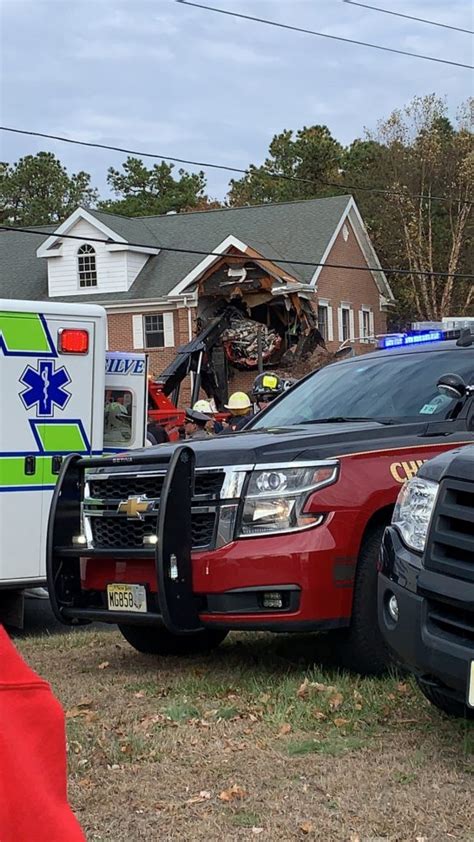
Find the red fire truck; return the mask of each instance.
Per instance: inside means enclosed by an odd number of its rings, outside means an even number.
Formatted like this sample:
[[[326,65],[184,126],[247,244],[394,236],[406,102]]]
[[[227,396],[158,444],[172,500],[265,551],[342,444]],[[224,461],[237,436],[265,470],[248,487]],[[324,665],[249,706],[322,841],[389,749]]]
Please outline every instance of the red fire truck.
[[[48,582],[54,613],[65,624],[99,621],[117,623],[123,635],[138,651],[150,653],[189,653],[217,645],[230,630],[263,630],[279,632],[337,630],[346,665],[373,674],[385,668],[388,655],[377,625],[376,566],[383,529],[389,521],[400,487],[424,461],[459,444],[474,442],[474,399],[467,389],[462,400],[436,388],[443,375],[454,374],[471,384],[474,379],[474,336],[467,330],[449,333],[435,330],[386,338],[378,351],[338,362],[306,377],[252,420],[243,432],[101,459],[66,458],[54,496],[48,528]]]

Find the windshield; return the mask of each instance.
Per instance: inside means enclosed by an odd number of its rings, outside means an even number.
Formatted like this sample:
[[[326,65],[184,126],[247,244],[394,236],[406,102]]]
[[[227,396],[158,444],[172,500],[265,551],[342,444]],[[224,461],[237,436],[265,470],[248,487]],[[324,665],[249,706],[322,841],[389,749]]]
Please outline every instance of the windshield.
[[[468,350],[459,350],[425,353],[391,354],[387,352],[387,358],[363,356],[354,360],[326,366],[291,391],[288,396],[269,409],[251,425],[253,429],[309,423],[330,419],[339,420],[368,418],[383,421],[443,420],[448,417],[456,401],[439,393],[436,384],[441,375],[448,373],[456,373],[462,376],[467,383],[472,383],[474,378],[474,354]]]

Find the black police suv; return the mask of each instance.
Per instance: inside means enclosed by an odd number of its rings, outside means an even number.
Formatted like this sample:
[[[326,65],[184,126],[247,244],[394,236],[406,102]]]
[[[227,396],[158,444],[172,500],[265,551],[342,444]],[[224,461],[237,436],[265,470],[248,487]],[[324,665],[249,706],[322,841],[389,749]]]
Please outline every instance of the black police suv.
[[[424,464],[419,471],[401,490],[394,512],[391,526],[386,529],[382,545],[378,589],[379,624],[384,638],[399,660],[413,672],[422,691],[428,700],[447,714],[474,719],[474,445],[445,452]]]

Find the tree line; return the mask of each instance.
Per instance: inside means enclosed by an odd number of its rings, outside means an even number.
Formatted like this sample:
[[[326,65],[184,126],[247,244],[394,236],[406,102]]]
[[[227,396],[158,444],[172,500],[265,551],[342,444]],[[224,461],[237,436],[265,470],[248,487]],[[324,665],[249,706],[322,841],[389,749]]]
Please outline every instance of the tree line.
[[[128,216],[137,216],[305,199],[353,193],[382,265],[427,273],[390,276],[397,303],[390,317],[392,327],[417,319],[435,319],[454,314],[474,315],[474,283],[453,276],[459,273],[471,273],[474,265],[473,232],[474,154],[472,127],[473,99],[461,105],[455,123],[448,118],[446,103],[434,94],[416,99],[378,123],[376,130],[344,147],[324,124],[283,131],[273,137],[263,165],[250,164],[246,176],[231,180],[224,203],[207,196],[205,172],[192,173],[163,161],[148,168],[140,158],[128,157],[119,169],[108,168],[107,185],[115,198],[101,199],[85,170],[70,175],[57,157],[49,151],[27,156],[12,164],[0,163],[0,219],[8,224],[25,225],[57,224],[81,204]],[[448,272],[448,277],[435,277],[433,272]]]

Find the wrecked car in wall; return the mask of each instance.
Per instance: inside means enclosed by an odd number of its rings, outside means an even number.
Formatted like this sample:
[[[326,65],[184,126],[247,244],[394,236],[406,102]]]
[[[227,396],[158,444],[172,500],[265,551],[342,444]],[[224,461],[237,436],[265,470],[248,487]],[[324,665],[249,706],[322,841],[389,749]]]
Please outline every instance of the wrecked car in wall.
[[[209,320],[225,313],[227,318],[227,326],[220,338],[227,362],[241,370],[255,370],[261,365],[289,367],[292,361],[312,353],[317,345],[324,345],[324,341],[318,329],[316,312],[313,308],[314,290],[306,284],[302,284],[275,265],[265,261],[250,260],[239,255],[226,254],[198,283],[198,329],[204,327]]]

